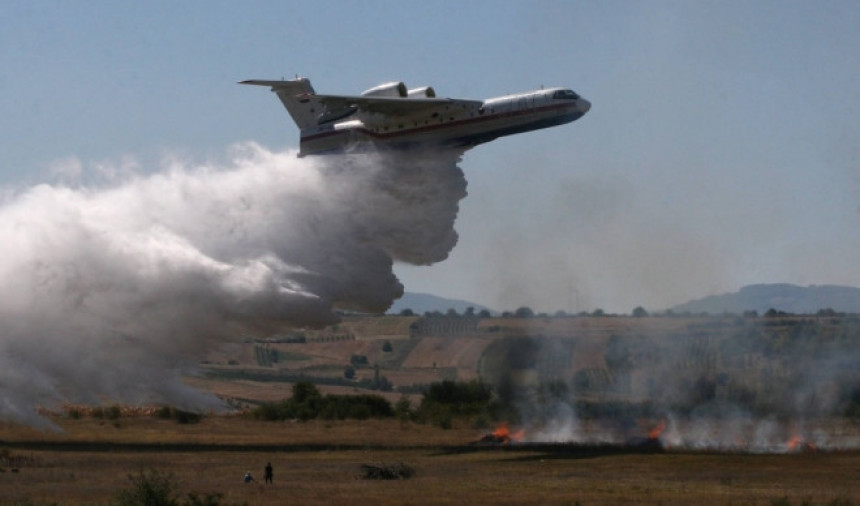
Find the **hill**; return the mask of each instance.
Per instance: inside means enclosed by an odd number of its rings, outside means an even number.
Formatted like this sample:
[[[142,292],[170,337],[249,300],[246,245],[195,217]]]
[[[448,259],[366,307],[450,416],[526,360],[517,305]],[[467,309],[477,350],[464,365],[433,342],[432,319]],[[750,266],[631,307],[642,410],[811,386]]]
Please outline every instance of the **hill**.
[[[401,298],[394,302],[390,309],[388,310],[388,314],[397,314],[406,309],[411,309],[415,314],[419,315],[436,311],[445,314],[450,308],[461,314],[471,307],[476,312],[487,310],[494,313],[491,309],[476,303],[455,299],[450,299],[423,293],[416,293],[406,292]]]
[[[201,366],[201,376],[186,379],[193,386],[209,390],[236,405],[252,405],[264,401],[276,401],[289,395],[290,384],[302,380],[315,382],[327,394],[379,392],[393,402],[407,395],[412,403],[419,402],[428,385],[446,380],[469,381],[479,378],[491,385],[502,402],[516,404],[525,417],[538,419],[553,412],[549,405],[558,401],[574,408],[581,418],[662,416],[661,413],[698,414],[738,412],[787,417],[796,414],[860,418],[860,346],[860,316],[748,315],[675,315],[651,316],[474,317],[462,316],[349,316],[326,329],[308,329],[275,338],[249,339],[209,356]]]
[[[814,314],[823,309],[831,309],[837,312],[850,313],[860,313],[860,288],[832,285],[814,285],[806,287],[789,284],[759,284],[742,287],[738,292],[706,297],[675,306],[669,309],[677,313],[689,312],[694,314],[703,313],[717,314],[728,313],[740,314],[746,311],[756,311],[762,314],[771,309],[796,314]]]

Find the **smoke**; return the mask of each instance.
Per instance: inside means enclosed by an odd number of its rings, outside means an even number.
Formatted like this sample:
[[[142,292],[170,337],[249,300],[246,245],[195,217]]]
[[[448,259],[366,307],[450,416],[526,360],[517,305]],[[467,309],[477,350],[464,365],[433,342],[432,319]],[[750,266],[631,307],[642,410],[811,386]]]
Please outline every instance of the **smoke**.
[[[117,171],[103,165],[96,168],[101,175],[122,175],[122,182],[108,185],[40,185],[6,196],[0,205],[0,280],[0,419],[46,426],[34,409],[69,402],[166,402],[186,410],[220,407],[219,399],[184,386],[180,378],[211,346],[249,334],[271,334],[295,326],[323,326],[337,321],[337,310],[383,312],[404,290],[391,269],[395,260],[427,265],[445,259],[458,240],[453,226],[466,185],[456,152],[406,155],[373,154],[297,159],[294,152],[274,153],[252,143],[233,148],[229,161],[219,166],[198,166],[174,160],[161,173],[145,176],[127,170],[127,159]],[[81,181],[81,163],[63,163],[74,170],[57,170],[68,181]]]
[[[828,318],[784,317],[755,318],[728,316],[690,319],[657,317],[637,318],[635,323],[614,319],[569,319],[563,324],[535,321],[527,335],[498,338],[488,347],[482,360],[482,374],[493,383],[503,402],[516,407],[528,441],[630,444],[634,445],[659,443],[669,448],[708,449],[760,452],[777,452],[808,449],[840,449],[860,447],[856,424],[860,409],[860,356],[856,344],[860,320],[853,316]]]

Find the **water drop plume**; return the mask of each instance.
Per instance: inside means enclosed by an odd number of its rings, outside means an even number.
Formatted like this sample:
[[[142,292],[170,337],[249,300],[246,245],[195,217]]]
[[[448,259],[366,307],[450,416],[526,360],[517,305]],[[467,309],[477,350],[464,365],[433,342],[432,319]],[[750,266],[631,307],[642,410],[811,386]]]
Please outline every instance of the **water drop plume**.
[[[318,327],[338,321],[337,310],[382,312],[404,292],[392,269],[395,260],[425,265],[444,260],[458,239],[453,226],[466,185],[456,152],[382,154],[378,153],[297,159],[294,152],[273,153],[253,143],[234,147],[228,162],[215,166],[172,162],[163,171],[150,175],[130,175],[121,183],[79,186],[43,184],[5,195],[0,208],[0,358],[0,418],[39,425],[48,422],[34,414],[38,406],[52,407],[65,402],[166,402],[189,410],[220,406],[218,399],[183,385],[181,375],[215,345],[249,335],[270,335],[292,327]]]

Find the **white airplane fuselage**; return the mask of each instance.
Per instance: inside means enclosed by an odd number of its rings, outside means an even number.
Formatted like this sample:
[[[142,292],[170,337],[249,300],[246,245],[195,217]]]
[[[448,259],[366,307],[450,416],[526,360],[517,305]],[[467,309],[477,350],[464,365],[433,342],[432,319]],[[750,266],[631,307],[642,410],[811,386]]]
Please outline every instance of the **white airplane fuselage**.
[[[450,147],[467,149],[503,136],[565,124],[580,118],[591,108],[590,103],[569,89],[550,88],[482,100],[436,99],[432,88],[420,88],[426,97],[416,98],[401,82],[378,86],[385,94],[375,95],[372,89],[357,97],[316,95],[306,79],[299,78],[293,81],[244,81],[243,84],[271,85],[300,128],[301,136],[300,156],[306,155],[360,151],[367,146],[376,149],[399,149],[419,147]],[[304,89],[297,90],[291,83],[304,84]],[[302,115],[313,115],[314,121],[304,120]],[[298,110],[303,104],[306,110]]]

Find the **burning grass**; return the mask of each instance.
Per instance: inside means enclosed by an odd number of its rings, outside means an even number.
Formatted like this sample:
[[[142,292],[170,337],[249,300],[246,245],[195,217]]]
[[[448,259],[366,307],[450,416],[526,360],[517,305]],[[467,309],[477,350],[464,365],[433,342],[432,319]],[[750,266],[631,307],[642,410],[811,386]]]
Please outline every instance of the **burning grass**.
[[[185,425],[152,417],[122,418],[118,427],[97,419],[55,419],[67,433],[40,433],[13,425],[0,425],[0,439],[7,443],[6,455],[20,463],[20,473],[0,473],[1,504],[108,504],[119,490],[128,485],[128,476],[152,469],[175,476],[178,494],[223,494],[222,504],[274,505],[279,504],[568,504],[597,505],[627,503],[646,504],[770,504],[779,499],[785,504],[857,504],[860,500],[857,470],[860,466],[860,452],[809,452],[760,455],[716,452],[684,453],[673,450],[664,453],[600,452],[558,444],[541,446],[514,443],[482,448],[466,444],[476,438],[475,430],[463,424],[448,430],[390,420],[327,422],[260,422],[241,417],[205,417],[199,424]],[[365,463],[401,463],[414,471],[408,480],[364,480]],[[274,485],[260,484],[265,463],[273,462]],[[250,469],[256,482],[245,485],[241,478]],[[49,443],[35,448],[26,446],[28,439]],[[311,442],[324,445],[311,450],[301,448]],[[78,442],[79,446],[63,446],[64,442]]]

